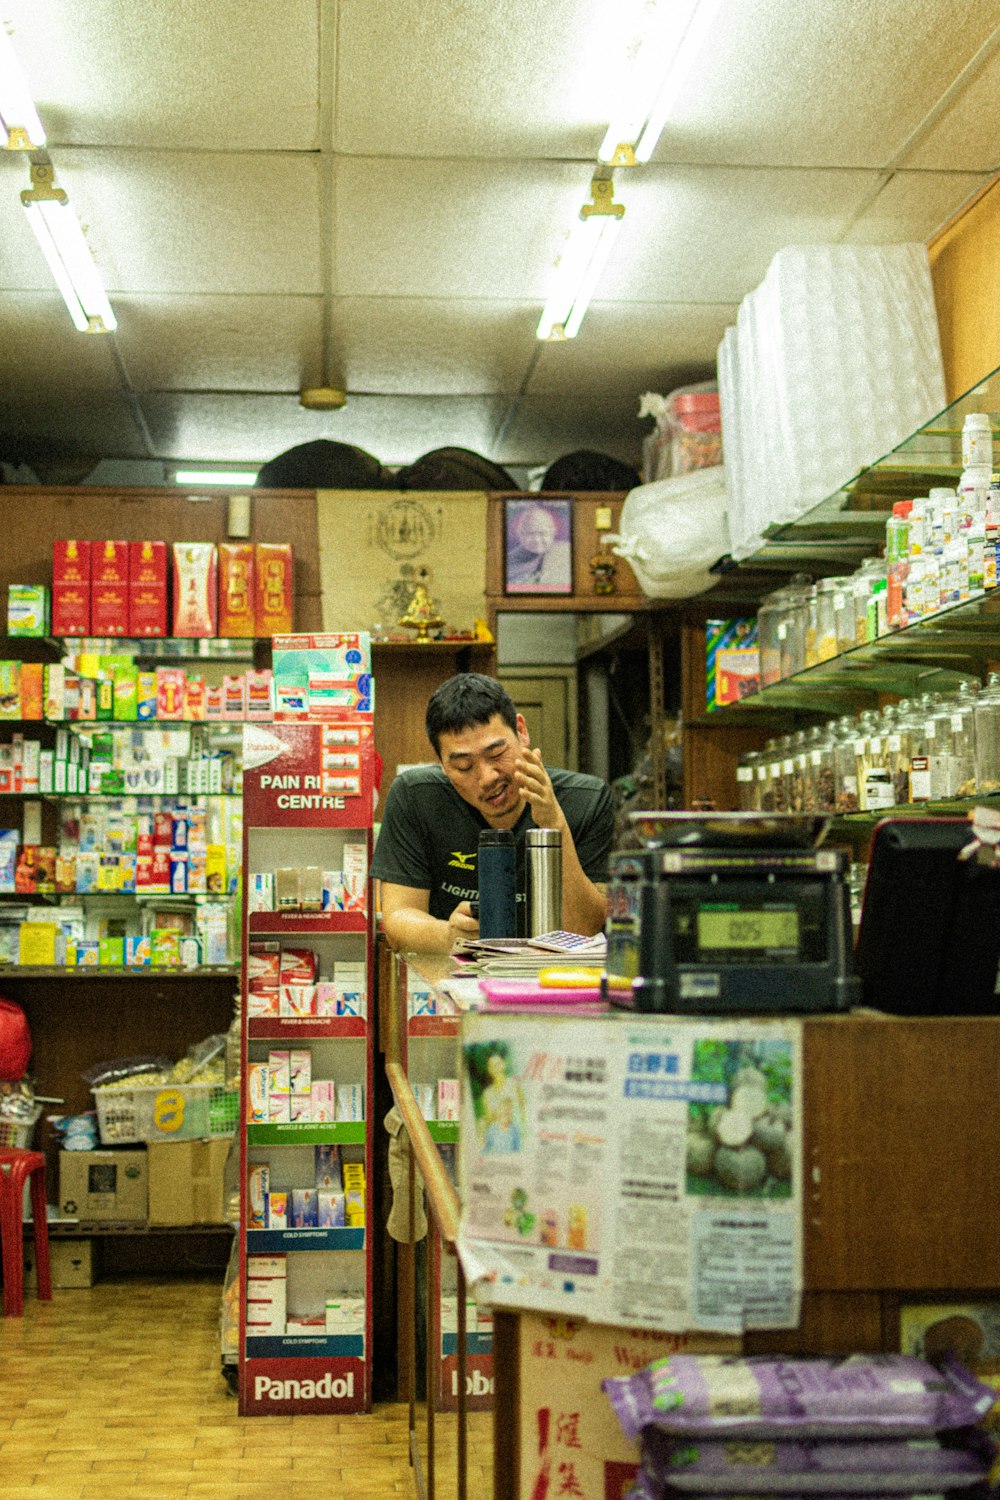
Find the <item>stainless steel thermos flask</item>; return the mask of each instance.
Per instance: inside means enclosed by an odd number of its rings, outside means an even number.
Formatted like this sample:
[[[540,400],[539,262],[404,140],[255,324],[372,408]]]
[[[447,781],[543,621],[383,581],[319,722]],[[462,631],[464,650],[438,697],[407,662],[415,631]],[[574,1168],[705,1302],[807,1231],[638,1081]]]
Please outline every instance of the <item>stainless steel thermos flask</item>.
[[[528,913],[528,936],[532,937],[562,929],[562,834],[558,829],[534,828],[527,831],[526,838]]]

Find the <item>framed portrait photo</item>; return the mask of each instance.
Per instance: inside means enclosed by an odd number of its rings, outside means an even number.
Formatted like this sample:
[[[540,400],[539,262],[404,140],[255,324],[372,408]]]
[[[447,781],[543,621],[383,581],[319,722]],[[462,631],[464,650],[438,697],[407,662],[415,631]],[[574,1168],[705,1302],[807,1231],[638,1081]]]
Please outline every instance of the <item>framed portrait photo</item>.
[[[505,544],[504,593],[509,594],[571,594],[573,590],[572,543],[572,500],[541,497],[537,499],[508,499],[504,501],[504,540]]]

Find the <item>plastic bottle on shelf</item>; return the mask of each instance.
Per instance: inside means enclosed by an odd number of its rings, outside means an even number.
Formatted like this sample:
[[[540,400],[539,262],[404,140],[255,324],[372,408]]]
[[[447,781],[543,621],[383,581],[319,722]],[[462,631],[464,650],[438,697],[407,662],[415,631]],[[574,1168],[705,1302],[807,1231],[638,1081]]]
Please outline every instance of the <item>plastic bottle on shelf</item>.
[[[986,511],[992,476],[991,465],[971,466],[965,468],[960,478],[958,488],[958,506],[960,514],[971,518]]]
[[[924,596],[923,611],[925,616],[933,613],[941,607],[941,564],[942,558],[940,549],[926,551],[923,558],[924,568]]]
[[[981,593],[985,586],[985,561],[986,531],[985,516],[980,516],[973,519],[965,533],[968,551],[968,585],[970,595]]]
[[[962,538],[956,537],[943,547],[943,562],[940,599],[943,606],[960,602],[969,597],[968,543]]]
[[[927,497],[917,497],[911,504],[911,509],[909,514],[908,541],[908,553],[911,560],[921,555],[925,546]]]
[[[963,467],[985,466],[992,468],[993,456],[993,437],[989,414],[981,412],[971,412],[966,414],[963,425],[962,438],[962,457]]]
[[[987,515],[985,526],[983,570],[983,585],[985,589],[991,589],[996,587],[998,574],[997,563],[998,540],[1000,540],[1000,514],[994,519]]]
[[[918,620],[924,612],[924,604],[925,560],[921,557],[915,557],[910,561],[904,589],[904,607],[907,623]]]
[[[887,582],[887,628],[896,629],[908,623],[905,610],[904,594],[909,565],[909,517],[913,507],[911,500],[894,503],[892,513],[886,524],[886,546],[885,551]]]

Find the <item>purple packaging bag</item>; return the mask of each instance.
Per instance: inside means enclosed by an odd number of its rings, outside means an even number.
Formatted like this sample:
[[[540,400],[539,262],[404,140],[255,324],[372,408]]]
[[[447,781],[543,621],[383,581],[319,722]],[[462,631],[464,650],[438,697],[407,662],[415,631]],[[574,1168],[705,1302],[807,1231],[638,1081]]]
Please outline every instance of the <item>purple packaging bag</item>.
[[[935,1437],[915,1439],[753,1440],[697,1441],[669,1437],[656,1428],[647,1428],[642,1438],[642,1471],[654,1496],[694,1494],[731,1496],[735,1493],[776,1496],[873,1492],[899,1496],[917,1491],[962,1489],[986,1479],[994,1452],[994,1444],[978,1428],[952,1435],[944,1444]]]
[[[994,1405],[995,1392],[954,1361],[945,1361],[940,1369],[917,1357],[895,1354],[810,1358],[681,1355],[656,1361],[631,1377],[613,1377],[602,1383],[626,1436],[635,1440],[646,1426],[654,1426],[677,1437],[910,1437],[974,1424]]]

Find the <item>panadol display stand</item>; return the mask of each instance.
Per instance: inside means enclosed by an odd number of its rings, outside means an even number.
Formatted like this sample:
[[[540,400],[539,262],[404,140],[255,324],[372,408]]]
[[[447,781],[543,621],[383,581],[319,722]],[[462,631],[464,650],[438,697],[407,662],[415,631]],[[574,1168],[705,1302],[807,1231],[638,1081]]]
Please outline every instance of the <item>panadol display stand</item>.
[[[366,1189],[371,1180],[372,1150],[368,1123],[373,1080],[368,997],[372,965],[371,901],[368,876],[375,774],[366,642],[362,636],[363,669],[355,673],[369,688],[356,697],[360,710],[337,709],[337,717],[247,726],[244,748],[244,915],[242,1116],[240,1412],[247,1415],[366,1412],[371,1406],[371,1252],[366,1220]],[[308,692],[295,711],[309,708]]]

